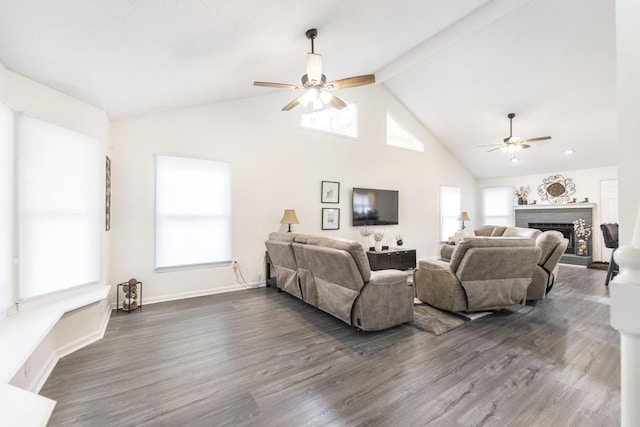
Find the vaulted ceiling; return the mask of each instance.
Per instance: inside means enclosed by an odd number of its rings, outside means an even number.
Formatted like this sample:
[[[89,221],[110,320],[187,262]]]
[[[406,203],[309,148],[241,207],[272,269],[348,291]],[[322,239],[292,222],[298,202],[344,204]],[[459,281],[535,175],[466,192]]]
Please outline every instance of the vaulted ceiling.
[[[313,1],[305,0],[233,1],[211,0],[111,0],[107,2],[76,0],[4,0],[0,5],[0,61],[6,68],[105,110],[113,120],[186,107],[260,95],[271,90],[251,86],[254,80],[296,83],[304,72],[304,60],[310,44],[303,34],[307,28],[319,28],[315,51],[323,55],[324,70],[330,80],[375,72],[378,83],[384,85],[478,178],[529,174],[616,164],[615,52],[615,3],[609,0],[440,0],[337,0]],[[517,154],[521,161],[512,165],[510,155],[497,151],[489,153],[476,145],[498,143],[509,134],[508,112],[515,112],[514,135],[529,137],[552,135],[552,140],[535,143]],[[570,159],[562,153],[569,148],[577,150]]]

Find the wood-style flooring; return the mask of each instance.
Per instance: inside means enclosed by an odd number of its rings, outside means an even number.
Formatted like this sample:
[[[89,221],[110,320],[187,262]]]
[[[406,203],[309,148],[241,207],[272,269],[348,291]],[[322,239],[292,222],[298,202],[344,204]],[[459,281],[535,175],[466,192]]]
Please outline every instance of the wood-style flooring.
[[[113,313],[105,338],[60,360],[40,393],[57,401],[49,426],[430,426],[615,426],[620,424],[619,334],[609,325],[609,300],[604,271],[562,266],[556,286],[545,300],[513,310],[505,310],[472,322],[439,337],[405,324],[385,331],[363,333],[285,293],[278,293],[270,287],[151,305],[132,313]]]

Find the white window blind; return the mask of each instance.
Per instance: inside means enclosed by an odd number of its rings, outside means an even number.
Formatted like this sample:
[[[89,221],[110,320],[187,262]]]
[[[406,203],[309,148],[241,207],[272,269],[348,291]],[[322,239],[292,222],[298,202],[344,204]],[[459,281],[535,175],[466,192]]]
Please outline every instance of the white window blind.
[[[508,226],[512,224],[513,208],[513,189],[510,187],[490,187],[482,189],[483,207],[483,224],[488,225],[503,225]]]
[[[19,299],[24,299],[84,284],[98,282],[100,273],[100,233],[102,229],[102,215],[104,207],[101,189],[104,184],[104,164],[99,141],[85,135],[23,115],[18,115],[18,146],[19,154],[18,177],[19,266]]]
[[[441,217],[441,241],[445,241],[447,240],[460,229],[460,224],[457,218],[460,214],[461,210],[461,189],[457,187],[452,187],[442,186],[441,189],[440,201]]]
[[[3,311],[13,303],[12,291],[13,284],[12,263],[13,241],[12,231],[13,201],[13,161],[14,117],[13,112],[4,105],[0,103],[0,318]]]
[[[214,265],[220,263],[228,263],[232,260],[231,249],[231,167],[229,163],[216,161],[158,155],[156,159],[156,269],[162,268],[199,265]]]

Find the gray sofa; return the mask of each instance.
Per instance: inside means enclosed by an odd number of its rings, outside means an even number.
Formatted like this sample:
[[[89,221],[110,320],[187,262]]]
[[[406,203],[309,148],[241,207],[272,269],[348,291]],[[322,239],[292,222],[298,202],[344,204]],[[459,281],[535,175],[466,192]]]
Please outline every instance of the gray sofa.
[[[527,301],[533,301],[542,300],[554,285],[558,270],[558,264],[568,245],[568,241],[560,232],[554,231],[548,231],[542,232],[537,229],[518,227],[497,226],[491,225],[485,225],[475,228],[472,232],[472,236],[489,238],[498,237],[514,237],[535,239],[535,244],[541,251],[541,253],[533,273],[532,282],[527,291]],[[441,247],[441,259],[447,262],[449,262],[454,251],[456,242],[451,241]]]
[[[449,263],[441,259],[424,259],[419,261],[414,273],[414,281],[418,298],[435,307],[450,311],[475,311],[497,309],[517,305],[524,302],[533,274],[542,250],[536,246],[532,238],[504,237],[468,237],[457,241]]]
[[[361,245],[354,241],[292,233],[271,233],[265,244],[275,270],[277,287],[359,329],[365,331],[372,331],[386,329],[412,320],[415,291],[413,285],[407,282],[407,273],[395,270],[371,271],[367,257]]]

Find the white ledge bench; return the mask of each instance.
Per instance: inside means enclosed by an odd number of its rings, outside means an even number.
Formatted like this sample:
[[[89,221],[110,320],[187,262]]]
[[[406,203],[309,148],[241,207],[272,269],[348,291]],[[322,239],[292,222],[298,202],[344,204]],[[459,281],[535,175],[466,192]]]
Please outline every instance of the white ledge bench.
[[[0,425],[41,426],[46,425],[55,405],[55,401],[37,394],[59,359],[101,338],[104,334],[110,315],[110,307],[108,303],[110,286],[96,285],[31,303],[20,311],[0,319],[0,410]]]

